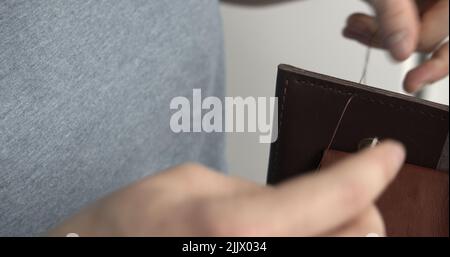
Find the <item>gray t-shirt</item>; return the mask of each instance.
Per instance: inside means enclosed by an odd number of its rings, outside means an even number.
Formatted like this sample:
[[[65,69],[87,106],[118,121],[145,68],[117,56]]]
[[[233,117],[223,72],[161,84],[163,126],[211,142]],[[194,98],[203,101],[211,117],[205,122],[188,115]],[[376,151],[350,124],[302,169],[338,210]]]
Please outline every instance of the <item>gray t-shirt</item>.
[[[0,236],[27,236],[38,235],[79,210],[83,206],[131,182],[171,166],[188,161],[200,162],[216,169],[222,169],[224,164],[224,135],[199,133],[175,134],[170,130],[169,121],[173,111],[168,107],[172,98],[178,96],[192,97],[192,88],[201,88],[203,96],[213,95],[223,98],[224,82],[223,45],[220,15],[217,0],[102,0],[63,1],[0,0]]]

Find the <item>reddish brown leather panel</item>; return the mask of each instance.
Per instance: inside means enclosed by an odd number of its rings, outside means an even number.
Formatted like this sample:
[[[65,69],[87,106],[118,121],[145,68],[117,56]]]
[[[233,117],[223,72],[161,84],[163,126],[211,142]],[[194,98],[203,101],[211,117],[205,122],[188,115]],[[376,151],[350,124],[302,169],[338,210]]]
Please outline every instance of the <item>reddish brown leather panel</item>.
[[[390,236],[449,236],[449,177],[447,172],[439,171],[421,167],[415,165],[405,164],[395,179],[380,198],[377,203],[385,222],[387,235]],[[348,153],[330,150],[325,153],[320,166],[324,168],[349,155]]]

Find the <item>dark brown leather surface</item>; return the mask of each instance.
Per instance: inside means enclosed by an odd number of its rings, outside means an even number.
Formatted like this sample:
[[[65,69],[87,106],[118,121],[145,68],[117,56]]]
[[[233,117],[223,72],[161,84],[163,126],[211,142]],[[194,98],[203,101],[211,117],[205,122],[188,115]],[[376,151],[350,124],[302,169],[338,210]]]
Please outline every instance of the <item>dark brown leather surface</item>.
[[[415,165],[405,164],[396,178],[379,199],[377,204],[384,219],[386,230],[388,236],[449,236],[449,178],[447,172],[420,167]],[[330,150],[325,153],[320,166],[324,168],[350,155],[343,152]]]
[[[432,169],[448,170],[448,106],[442,105],[395,93],[299,69],[285,65],[279,65],[276,92],[278,99],[278,140],[271,145],[268,175],[268,184],[275,184],[291,177],[317,169],[322,158],[322,153],[329,145],[331,149],[351,153],[356,151],[361,139],[377,137],[381,139],[390,138],[401,141],[406,147],[408,152],[407,163],[424,168]],[[347,104],[347,110],[342,114]],[[335,130],[336,134],[332,141]]]

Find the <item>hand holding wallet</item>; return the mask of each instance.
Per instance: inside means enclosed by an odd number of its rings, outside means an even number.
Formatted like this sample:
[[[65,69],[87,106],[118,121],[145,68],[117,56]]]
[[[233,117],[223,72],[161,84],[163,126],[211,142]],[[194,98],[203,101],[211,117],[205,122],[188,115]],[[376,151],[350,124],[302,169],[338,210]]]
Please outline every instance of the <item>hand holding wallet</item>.
[[[427,101],[379,89],[310,72],[285,65],[279,65],[276,92],[278,99],[278,140],[271,145],[268,178],[268,183],[274,184],[303,173],[319,169],[319,167],[329,165],[351,153],[356,152],[360,141],[369,138],[392,138],[404,143],[408,154],[406,163],[399,175],[379,200],[377,204],[385,220],[388,236],[448,236],[448,107]]]

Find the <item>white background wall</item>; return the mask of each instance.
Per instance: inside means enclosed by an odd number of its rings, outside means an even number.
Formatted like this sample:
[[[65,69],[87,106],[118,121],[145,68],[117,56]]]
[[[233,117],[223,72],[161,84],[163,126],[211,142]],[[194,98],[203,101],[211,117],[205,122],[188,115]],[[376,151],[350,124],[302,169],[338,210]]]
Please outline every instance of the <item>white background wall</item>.
[[[366,48],[354,42],[344,39],[341,35],[347,16],[356,11],[371,12],[370,8],[361,1],[357,0],[312,0],[304,1],[300,0],[266,7],[246,7],[223,4],[221,8],[224,22],[227,65],[227,96],[273,96],[275,92],[275,84],[277,65],[281,63],[289,64],[305,69],[353,81],[360,81]],[[229,169],[231,174],[247,178],[257,182],[264,183],[266,178],[268,162],[269,145],[258,144],[257,134],[228,134],[228,151]],[[401,92],[402,79],[409,67],[418,59],[414,57],[402,64],[393,63],[389,57],[383,52],[374,50],[371,57],[367,80],[367,84],[395,91]],[[448,104],[448,79],[425,94],[432,100]]]

